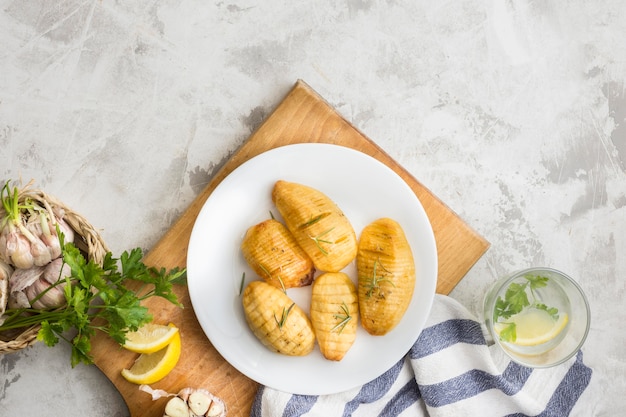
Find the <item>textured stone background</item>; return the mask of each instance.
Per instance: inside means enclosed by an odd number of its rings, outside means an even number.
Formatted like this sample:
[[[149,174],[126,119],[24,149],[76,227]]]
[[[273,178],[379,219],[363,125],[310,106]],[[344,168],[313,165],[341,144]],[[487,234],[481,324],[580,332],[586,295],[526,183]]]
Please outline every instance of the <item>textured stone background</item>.
[[[623,413],[626,367],[623,301],[625,295],[626,253],[626,7],[621,0],[531,1],[465,0],[449,2],[399,0],[289,1],[0,1],[0,179],[36,180],[36,184],[86,216],[103,234],[114,253],[139,246],[149,250],[185,209],[217,170],[265,118],[299,78],[305,81],[491,242],[492,246],[451,295],[476,312],[484,289],[501,274],[532,265],[551,266],[568,272],[586,289],[593,311],[592,327],[584,352],[586,362],[595,369],[592,385],[583,397],[599,417]],[[126,416],[128,411],[116,391],[95,367],[69,368],[68,347],[35,347],[0,358],[0,415]]]

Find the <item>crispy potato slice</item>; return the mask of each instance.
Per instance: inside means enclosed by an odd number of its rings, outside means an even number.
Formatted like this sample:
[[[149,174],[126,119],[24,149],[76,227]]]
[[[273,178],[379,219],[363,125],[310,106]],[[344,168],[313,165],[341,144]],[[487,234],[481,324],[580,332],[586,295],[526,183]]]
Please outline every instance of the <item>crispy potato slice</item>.
[[[360,236],[357,259],[359,308],[362,326],[369,333],[373,335],[383,335],[389,332],[400,322],[410,303],[414,290],[416,278],[415,265],[411,249],[402,228],[395,220],[388,218],[382,218],[376,220],[365,227]]]
[[[242,295],[242,302],[246,320],[250,328],[263,345],[276,352],[291,356],[305,356],[313,350],[315,343],[315,337],[312,325],[305,312],[297,305],[281,290],[263,281],[252,281],[245,289]]]
[[[249,228],[246,232],[241,244],[241,250],[245,260],[255,273],[269,283],[281,289],[306,286],[312,284],[315,268],[311,259],[298,244],[293,236],[283,224],[274,219],[268,219]]]
[[[272,194],[272,200],[285,221],[286,226],[293,235],[298,243],[311,258],[317,270],[327,272],[338,272],[355,259],[357,248],[357,241],[355,232],[350,222],[338,206],[327,196],[318,190],[301,184],[280,180],[275,183]]]
[[[342,272],[327,272],[316,278],[312,286],[311,305],[310,310],[311,320],[321,352],[326,359],[340,361],[352,346],[356,338],[358,315],[358,300],[356,288],[348,275]]]

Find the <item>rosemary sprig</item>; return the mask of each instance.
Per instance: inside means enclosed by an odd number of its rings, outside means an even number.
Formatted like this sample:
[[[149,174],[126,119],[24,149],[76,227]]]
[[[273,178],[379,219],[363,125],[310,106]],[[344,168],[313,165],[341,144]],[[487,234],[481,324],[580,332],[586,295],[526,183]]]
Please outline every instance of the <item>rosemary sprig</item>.
[[[321,220],[324,216],[324,214],[319,214],[321,215],[316,216],[300,226],[301,229],[305,228],[314,224]]]
[[[239,295],[241,296],[243,292],[245,280],[245,272],[243,272],[242,277],[240,283],[239,291]]]
[[[316,236],[311,238],[315,243],[318,248],[324,255],[328,255],[328,252],[322,247],[320,243],[333,244],[334,242],[322,239],[321,238],[332,231],[335,228],[333,227],[329,229]]]
[[[275,313],[274,314],[274,318],[280,330],[283,327],[292,308],[294,307],[295,303],[292,303],[286,310],[283,306],[283,309],[280,321],[277,317]]]
[[[380,263],[379,260],[375,260],[373,267],[373,274],[370,281],[366,286],[368,289],[366,296],[367,298],[371,297],[374,291],[380,288],[380,283],[385,282],[389,283],[395,287],[395,285],[392,281],[387,278],[384,278],[384,276],[377,276],[377,265],[381,265],[381,267],[384,271],[389,272]]]
[[[334,314],[334,318],[341,321],[337,324],[330,330],[331,332],[336,331],[340,334],[348,323],[352,318],[352,317],[346,304],[343,301],[341,308],[344,313]]]
[[[267,268],[265,268],[262,264],[258,263],[258,265],[269,278],[274,278]],[[283,292],[286,293],[286,288],[282,279],[280,276],[276,277],[276,278],[279,282],[280,285]]]

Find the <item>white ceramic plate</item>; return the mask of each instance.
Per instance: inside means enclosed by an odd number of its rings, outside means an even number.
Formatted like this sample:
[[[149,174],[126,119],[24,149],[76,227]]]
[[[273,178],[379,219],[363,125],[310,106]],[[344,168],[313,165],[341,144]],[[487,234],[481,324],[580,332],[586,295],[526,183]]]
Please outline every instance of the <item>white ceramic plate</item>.
[[[341,146],[325,144],[296,144],[273,149],[251,159],[236,169],[219,184],[206,201],[197,218],[190,237],[187,262],[189,291],[193,308],[201,326],[214,347],[228,362],[245,375],[261,384],[283,391],[300,394],[317,395],[341,392],[368,382],[385,372],[406,354],[420,333],[431,308],[437,280],[437,252],[432,228],[420,202],[406,183],[390,168],[366,154]],[[238,247],[247,228],[270,217],[270,212],[281,221],[280,215],[271,201],[271,189],[278,179],[305,184],[323,192],[339,206],[351,222],[358,236],[365,225],[380,217],[390,217],[401,223],[412,249],[416,265],[417,280],[413,298],[407,312],[397,327],[385,336],[370,336],[360,326],[355,343],[341,362],[325,360],[317,348],[306,357],[291,357],[272,352],[257,340],[246,324],[240,298],[240,285],[244,271],[246,284],[257,277],[245,262]],[[308,312],[310,287],[287,290],[288,295]],[[343,270],[356,280],[356,268],[354,262]]]

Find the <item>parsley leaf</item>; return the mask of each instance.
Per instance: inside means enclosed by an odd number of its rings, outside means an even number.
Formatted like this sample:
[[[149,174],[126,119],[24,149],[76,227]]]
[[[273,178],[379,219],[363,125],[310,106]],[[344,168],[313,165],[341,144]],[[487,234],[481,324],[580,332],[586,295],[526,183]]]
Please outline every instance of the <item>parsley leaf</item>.
[[[549,307],[546,305],[542,303],[537,303],[536,305],[535,303],[535,308],[543,310],[550,314],[553,319],[556,320],[559,318],[558,309],[553,307]]]
[[[505,299],[510,306],[510,310],[514,311],[513,315],[514,314],[521,312],[524,307],[530,305],[526,291],[527,284],[512,283],[508,288],[505,295]]]
[[[526,291],[527,284],[511,283],[506,291],[504,299],[501,297],[497,298],[494,313],[494,322],[496,322],[498,318],[507,319],[516,314],[520,313],[524,308],[530,304],[525,289]]]
[[[41,340],[48,346],[53,346],[57,344],[60,339],[56,335],[64,330],[62,326],[56,325],[54,330],[48,321],[41,322],[42,327],[38,335]]]
[[[525,275],[524,277],[530,284],[531,289],[535,289],[539,288],[546,287],[549,279],[550,278],[542,276],[534,275]]]
[[[508,342],[515,342],[516,340],[516,324],[514,323],[506,323],[505,327],[500,331],[499,336],[501,340]]]

